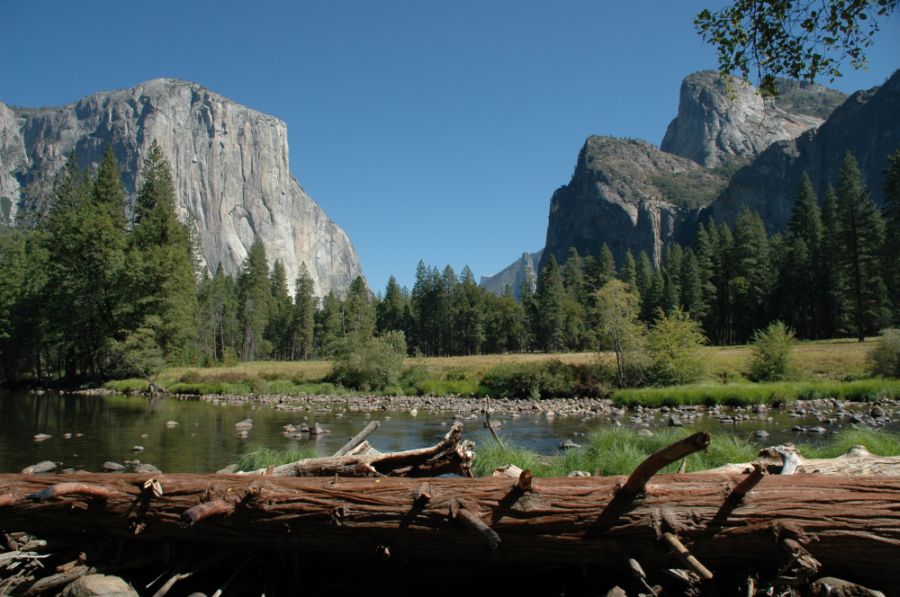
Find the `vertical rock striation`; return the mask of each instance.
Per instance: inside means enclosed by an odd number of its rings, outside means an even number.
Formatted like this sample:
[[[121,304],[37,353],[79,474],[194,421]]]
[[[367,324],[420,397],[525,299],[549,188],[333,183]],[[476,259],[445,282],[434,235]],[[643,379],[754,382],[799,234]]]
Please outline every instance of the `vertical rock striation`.
[[[204,259],[212,272],[220,263],[227,274],[236,274],[255,239],[262,239],[270,262],[283,261],[291,285],[303,262],[309,267],[318,295],[345,291],[361,270],[357,255],[348,237],[306,193],[290,172],[286,125],[282,121],[233,102],[194,83],[171,79],[156,79],[125,90],[98,93],[60,108],[22,109],[0,105],[0,213],[8,223],[20,222],[47,209],[53,177],[61,170],[69,154],[75,150],[81,167],[99,163],[106,146],[111,145],[123,168],[123,181],[132,200],[139,183],[139,170],[144,155],[154,140],[159,142],[172,167],[178,200],[177,211],[183,221],[193,220],[198,230]]]

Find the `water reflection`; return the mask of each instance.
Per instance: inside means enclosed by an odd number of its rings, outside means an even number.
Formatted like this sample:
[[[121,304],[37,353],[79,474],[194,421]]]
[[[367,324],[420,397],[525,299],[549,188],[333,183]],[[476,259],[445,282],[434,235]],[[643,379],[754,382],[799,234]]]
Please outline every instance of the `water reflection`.
[[[52,460],[66,467],[98,472],[106,460],[121,462],[136,458],[168,472],[212,472],[237,461],[248,448],[259,445],[277,449],[310,445],[322,456],[332,453],[373,419],[381,419],[381,426],[368,440],[380,451],[395,451],[425,446],[437,442],[454,422],[450,415],[421,412],[415,418],[404,412],[349,413],[339,407],[296,413],[245,405],[217,406],[203,401],[117,396],[71,396],[0,393],[0,472],[16,472],[41,460]],[[515,418],[494,416],[504,422],[499,434],[513,443],[546,454],[555,453],[561,440],[570,439],[581,442],[585,433],[612,422],[607,418],[583,420],[577,417],[548,417],[535,413]],[[764,428],[772,434],[765,441],[768,445],[799,439],[789,428],[804,421],[789,418],[783,413],[773,413],[774,420],[748,420],[734,426],[724,426],[712,417],[701,418],[692,427],[716,432],[733,431],[749,438],[756,429]],[[332,431],[327,435],[300,440],[283,436],[283,425],[305,423],[311,426],[317,422]],[[465,420],[464,437],[490,442],[480,420]],[[248,418],[254,421],[247,440],[236,436],[234,424]],[[33,436],[42,432],[53,436],[44,442],[34,442]],[[801,441],[825,441],[825,436],[803,435]],[[132,450],[135,445],[145,448],[138,454]],[[178,421],[178,426],[167,427],[167,421]],[[664,417],[659,417],[658,424],[664,424]]]

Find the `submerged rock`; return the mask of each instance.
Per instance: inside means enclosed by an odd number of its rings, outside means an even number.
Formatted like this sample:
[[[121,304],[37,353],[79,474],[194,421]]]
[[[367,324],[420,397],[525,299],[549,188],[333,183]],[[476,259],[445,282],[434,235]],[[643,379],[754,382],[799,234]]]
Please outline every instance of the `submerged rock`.
[[[125,470],[125,466],[116,462],[112,461],[108,461],[103,463],[103,470],[107,472],[121,472]]]
[[[119,597],[138,597],[138,593],[125,581],[121,577],[101,574],[90,574],[81,577],[69,584],[60,594],[64,597],[83,597],[106,596],[115,595]]]
[[[33,440],[36,442],[41,442],[49,439],[53,436],[48,434],[42,433],[40,433],[33,436]]]
[[[21,474],[27,475],[45,473],[54,471],[57,467],[57,463],[47,460],[45,460],[22,469]]]

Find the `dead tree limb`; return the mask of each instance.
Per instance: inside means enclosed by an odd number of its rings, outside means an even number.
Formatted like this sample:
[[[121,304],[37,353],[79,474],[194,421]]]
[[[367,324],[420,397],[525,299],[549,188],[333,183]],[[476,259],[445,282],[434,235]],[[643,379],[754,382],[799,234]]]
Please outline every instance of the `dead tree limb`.
[[[474,447],[472,443],[461,439],[462,424],[455,423],[440,443],[430,447],[390,453],[366,453],[350,455],[310,458],[268,469],[260,469],[250,474],[273,476],[327,476],[354,477],[391,476],[428,477],[444,474],[457,474],[463,476],[471,476],[471,464],[474,459]]]
[[[343,456],[350,452],[364,441],[372,433],[380,427],[380,421],[371,421],[365,428],[352,438],[343,446],[333,454],[333,457]]]

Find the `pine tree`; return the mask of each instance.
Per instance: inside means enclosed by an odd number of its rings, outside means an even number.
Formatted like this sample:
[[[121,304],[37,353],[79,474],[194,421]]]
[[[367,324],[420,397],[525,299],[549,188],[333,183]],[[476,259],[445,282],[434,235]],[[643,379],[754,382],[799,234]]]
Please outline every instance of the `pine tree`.
[[[566,294],[561,273],[555,257],[551,255],[539,278],[536,300],[538,317],[538,342],[545,352],[555,352],[561,350],[565,344],[565,314],[564,305]]]
[[[266,357],[271,349],[271,345],[263,336],[269,320],[272,297],[270,280],[265,248],[261,240],[256,239],[242,265],[238,283],[238,298],[240,314],[241,340],[240,357],[242,361],[251,361]]]
[[[392,331],[403,331],[408,337],[412,337],[408,329],[410,324],[406,319],[409,301],[408,294],[398,283],[394,276],[390,276],[386,286],[384,296],[376,307],[376,330],[379,335]]]
[[[46,255],[48,326],[56,336],[55,342],[67,377],[101,375],[105,366],[104,351],[108,341],[124,327],[125,314],[124,279],[125,267],[124,192],[115,179],[118,169],[111,151],[107,151],[98,171],[98,178],[90,180],[79,170],[73,153],[56,187],[58,198],[42,223],[39,237],[41,249]]]
[[[288,291],[287,284],[286,270],[280,260],[276,260],[270,273],[271,299],[269,317],[263,337],[272,345],[272,356],[277,359],[284,360],[291,358],[293,340],[294,334],[292,326],[293,314],[293,305]]]
[[[820,251],[814,255],[817,286],[821,291],[817,294],[821,304],[816,308],[819,315],[817,326],[823,337],[836,337],[839,333],[845,308],[842,303],[842,287],[844,283],[841,268],[837,265],[838,257],[842,250],[839,232],[837,194],[829,184],[824,195],[822,211],[823,234]]]
[[[900,147],[889,157],[884,189],[884,212],[885,226],[884,261],[885,281],[891,296],[892,312],[892,323],[900,326]]]
[[[637,266],[633,256],[630,250],[627,250],[618,277],[619,279],[633,288],[636,288],[637,280]]]
[[[455,353],[464,355],[480,354],[486,338],[485,333],[485,317],[483,291],[479,288],[469,267],[465,266],[460,275],[460,280],[454,291],[454,301],[455,327],[457,334],[458,349]]]
[[[313,281],[304,261],[301,266],[294,286],[295,290],[292,321],[291,328],[293,332],[291,346],[291,359],[309,359],[313,352],[315,344],[315,301]]]
[[[344,321],[344,315],[340,299],[332,291],[323,298],[321,311],[316,313],[317,323],[315,336],[319,345],[319,353],[328,356],[333,356],[341,350],[345,334]]]
[[[816,267],[817,253],[821,248],[823,228],[816,196],[809,178],[804,174],[798,190],[798,195],[793,207],[783,248],[777,260],[779,264],[776,293],[779,317],[803,338],[812,338],[818,336],[819,307],[823,301],[820,297],[822,290],[817,283]]]
[[[735,340],[739,342],[746,342],[752,336],[753,332],[767,324],[768,300],[772,285],[772,269],[769,252],[769,242],[763,222],[757,213],[744,208],[735,220],[734,233],[734,275],[731,282],[734,305],[733,321],[736,335]]]
[[[684,309],[695,321],[702,322],[706,315],[708,307],[706,301],[703,282],[697,258],[691,249],[686,249],[681,268],[681,295],[680,299]]]
[[[867,334],[875,333],[890,320],[886,286],[883,279],[880,260],[884,241],[884,222],[864,186],[855,158],[847,151],[839,175],[837,190],[837,209],[838,237],[844,250],[837,256],[846,282],[844,299],[850,307],[850,328],[861,342]]]
[[[375,331],[375,311],[374,306],[370,300],[368,287],[361,276],[357,276],[351,283],[347,296],[343,304],[345,335],[351,338],[351,342],[358,343],[367,340],[373,336]]]
[[[153,329],[166,357],[173,362],[189,362],[196,347],[197,296],[195,272],[189,228],[177,220],[175,209],[175,191],[169,165],[158,143],[154,141],[142,165],[141,176],[142,180],[136,201],[134,227],[129,238],[129,269],[132,275],[132,293],[136,306],[132,315],[135,326],[144,326]]]

